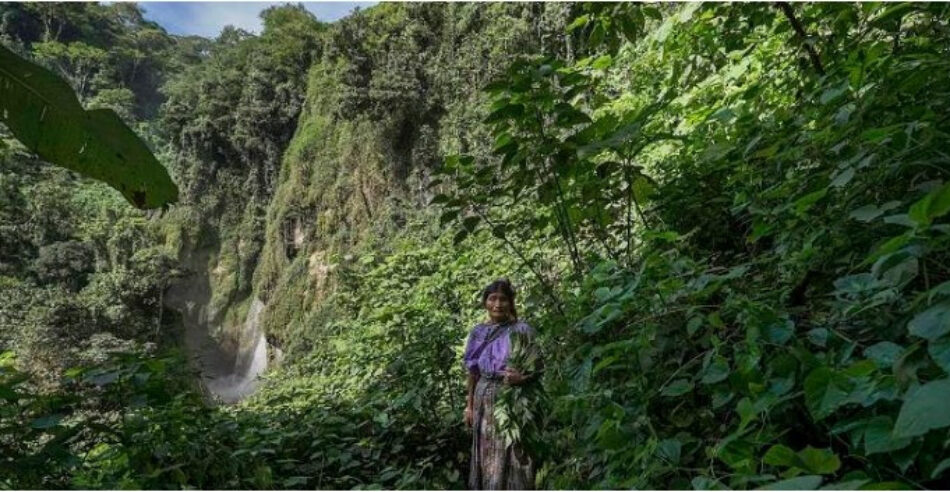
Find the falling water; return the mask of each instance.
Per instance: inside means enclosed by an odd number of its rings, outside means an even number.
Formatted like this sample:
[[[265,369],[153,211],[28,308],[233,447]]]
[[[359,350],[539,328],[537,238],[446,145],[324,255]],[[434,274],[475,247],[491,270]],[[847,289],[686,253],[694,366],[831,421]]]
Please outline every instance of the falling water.
[[[206,387],[223,401],[229,403],[236,402],[253,393],[258,384],[258,377],[267,367],[267,345],[264,334],[260,331],[259,326],[260,315],[264,308],[263,302],[256,298],[253,301],[238,337],[238,342],[233,364],[231,370],[219,375],[207,375],[205,381]]]
[[[260,328],[260,319],[265,306],[261,299],[253,299],[243,324],[236,326],[228,326],[221,330],[211,324],[216,316],[208,314],[211,297],[211,287],[207,272],[207,266],[210,256],[210,250],[204,250],[188,256],[186,267],[194,273],[168,289],[164,298],[166,305],[180,312],[184,326],[185,344],[207,390],[221,402],[234,403],[252,394],[258,386],[258,377],[268,366],[268,347],[265,337]],[[213,337],[211,333],[224,333],[224,337]]]

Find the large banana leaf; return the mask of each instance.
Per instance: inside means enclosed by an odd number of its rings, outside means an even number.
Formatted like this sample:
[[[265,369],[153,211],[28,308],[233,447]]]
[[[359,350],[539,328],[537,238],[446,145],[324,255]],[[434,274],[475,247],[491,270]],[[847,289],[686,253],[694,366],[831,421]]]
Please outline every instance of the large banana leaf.
[[[141,209],[157,208],[177,200],[178,190],[165,169],[157,160],[142,140],[110,109],[84,110],[69,85],[52,72],[21,58],[6,48],[0,45],[0,119],[24,145],[44,160],[106,183],[119,191],[135,206]]]

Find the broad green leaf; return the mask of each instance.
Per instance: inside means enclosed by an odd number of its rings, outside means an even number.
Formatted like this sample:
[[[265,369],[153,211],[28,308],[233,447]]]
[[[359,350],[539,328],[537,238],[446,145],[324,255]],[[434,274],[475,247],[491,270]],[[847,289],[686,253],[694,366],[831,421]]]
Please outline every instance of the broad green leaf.
[[[439,220],[440,226],[444,226],[449,223],[455,220],[459,216],[459,212],[458,208],[453,210],[448,210],[441,215]]]
[[[4,385],[5,386],[0,386],[0,398],[9,401],[14,401],[14,402],[20,398],[20,395],[16,391],[9,387]]]
[[[905,14],[914,11],[920,7],[911,2],[889,3],[886,8],[874,17],[870,19],[870,22],[875,25],[882,25],[893,19],[899,18]]]
[[[933,197],[932,193],[927,195],[913,204],[909,209],[907,215],[912,222],[921,227],[929,225],[931,221],[928,212]]]
[[[860,479],[844,480],[826,485],[821,487],[820,490],[856,490],[863,485],[870,481],[870,479],[863,478],[865,479]]]
[[[430,204],[436,204],[445,203],[452,199],[447,195],[443,194],[439,194],[435,196],[434,196],[432,200],[431,199]]]
[[[943,379],[919,386],[909,391],[905,397],[896,422],[893,433],[896,438],[912,437],[924,434],[930,430],[950,426],[950,412],[947,412],[947,404],[950,400],[950,379]]]
[[[911,443],[911,438],[895,438],[892,433],[893,427],[893,422],[890,416],[882,415],[874,418],[869,421],[865,429],[864,438],[866,454],[869,455],[893,451],[904,448]]]
[[[855,174],[854,168],[850,167],[840,173],[832,180],[831,185],[833,187],[840,188],[848,184],[853,178]]]
[[[840,459],[829,449],[819,449],[808,446],[797,454],[804,469],[813,473],[822,475],[831,474],[838,470],[841,466]]]
[[[945,185],[931,193],[931,199],[929,202],[927,210],[927,217],[932,220],[940,217],[950,212],[950,182],[945,184]]]
[[[679,463],[681,454],[682,444],[678,439],[664,439],[657,444],[657,454],[662,458],[675,465]]]
[[[586,26],[589,21],[589,15],[584,14],[578,17],[570,24],[567,26],[566,31],[571,32],[581,27]]]
[[[794,323],[788,319],[779,320],[766,326],[763,333],[769,342],[779,345],[783,345],[794,335]]]
[[[302,476],[292,476],[294,477],[289,477],[283,481],[283,487],[291,489],[296,488],[300,488],[295,486],[305,485],[310,477]]]
[[[798,199],[794,203],[795,210],[799,215],[810,209],[813,205],[826,195],[828,189],[823,189],[805,195]]]
[[[720,382],[726,379],[730,373],[730,369],[727,361],[721,357],[717,357],[706,369],[701,380],[701,384],[712,384]]]
[[[941,303],[927,309],[914,317],[907,325],[910,334],[932,341],[950,332],[950,303]]]
[[[820,420],[828,416],[847,401],[850,390],[850,384],[847,378],[838,374],[828,367],[820,367],[810,372],[804,382],[804,388],[806,404],[815,418]]]
[[[786,446],[780,444],[773,446],[768,450],[763,458],[764,462],[769,465],[790,467],[797,466],[798,461],[798,457],[794,451]]]
[[[826,328],[815,328],[808,331],[807,334],[808,340],[812,343],[820,347],[825,347],[827,343],[829,332]]]
[[[914,228],[916,225],[915,221],[912,220],[908,214],[895,214],[887,216],[883,218],[884,223],[891,224],[900,225],[905,227]]]
[[[679,379],[672,382],[661,390],[661,395],[674,397],[675,396],[679,396],[687,393],[693,389],[693,383],[684,379]]]
[[[822,481],[822,477],[817,475],[806,475],[772,483],[757,489],[760,490],[814,490],[818,488]]]
[[[591,68],[599,70],[604,70],[610,67],[613,62],[613,58],[609,55],[603,55],[595,59],[591,64]]]
[[[846,82],[842,84],[835,87],[830,88],[824,91],[821,95],[819,99],[820,104],[824,105],[835,100],[845,93],[848,89],[848,83]]]
[[[523,104],[508,104],[500,107],[492,112],[489,116],[485,118],[484,123],[488,124],[513,118],[517,118],[524,114],[525,108]]]
[[[904,349],[900,346],[892,342],[884,341],[873,345],[864,350],[864,356],[874,361],[879,368],[888,368],[892,366]]]
[[[950,374],[950,337],[944,337],[930,342],[928,343],[928,352],[935,363],[944,370],[945,373]]]
[[[23,59],[0,45],[0,114],[2,120],[19,141],[42,159],[103,182],[118,190],[133,205],[142,209],[158,208],[177,201],[178,190],[168,174],[141,139],[110,109],[84,110],[68,84],[48,70]]]
[[[476,227],[481,221],[481,217],[477,216],[471,216],[465,218],[462,223],[463,227],[470,232],[474,231]]]
[[[697,476],[692,479],[690,483],[694,490],[729,490],[722,483],[715,479],[703,476]]]
[[[849,216],[854,219],[863,222],[869,222],[882,215],[883,211],[879,209],[876,205],[869,204],[852,211]]]

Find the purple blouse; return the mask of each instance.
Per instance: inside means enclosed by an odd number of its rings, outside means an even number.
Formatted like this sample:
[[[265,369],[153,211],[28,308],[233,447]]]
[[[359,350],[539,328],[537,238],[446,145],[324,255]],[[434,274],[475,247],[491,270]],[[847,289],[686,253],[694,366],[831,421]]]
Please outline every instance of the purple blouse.
[[[519,320],[504,327],[507,331],[496,338],[478,354],[478,358],[473,357],[492,332],[497,323],[479,323],[471,330],[463,358],[463,365],[468,371],[491,376],[501,376],[506,367],[506,363],[510,348],[509,334],[511,330],[530,335],[534,334],[534,329],[524,322]]]

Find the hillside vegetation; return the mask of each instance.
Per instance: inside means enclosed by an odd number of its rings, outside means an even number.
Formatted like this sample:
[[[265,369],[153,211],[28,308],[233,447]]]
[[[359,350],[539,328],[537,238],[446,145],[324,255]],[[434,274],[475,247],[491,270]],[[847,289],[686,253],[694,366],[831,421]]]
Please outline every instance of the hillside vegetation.
[[[463,488],[471,437],[461,423],[465,392],[461,355],[466,332],[484,316],[476,294],[486,282],[507,275],[519,289],[518,311],[538,332],[545,364],[540,393],[530,404],[515,397],[500,409],[540,461],[537,487],[553,489],[948,488],[950,420],[942,407],[950,398],[950,155],[950,8],[942,4],[381,4],[328,25],[295,5],[267,9],[260,36],[229,28],[214,40],[169,36],[131,4],[0,4],[0,40],[64,75],[86,107],[111,106],[149,141],[181,190],[181,203],[163,214],[135,211],[115,191],[46,165],[7,138],[0,154],[0,486],[15,488]],[[274,357],[257,393],[236,405],[216,405],[186,362],[184,317],[163,300],[168,291],[198,283],[205,289],[209,334],[229,347],[255,299],[264,302],[260,323]]]

